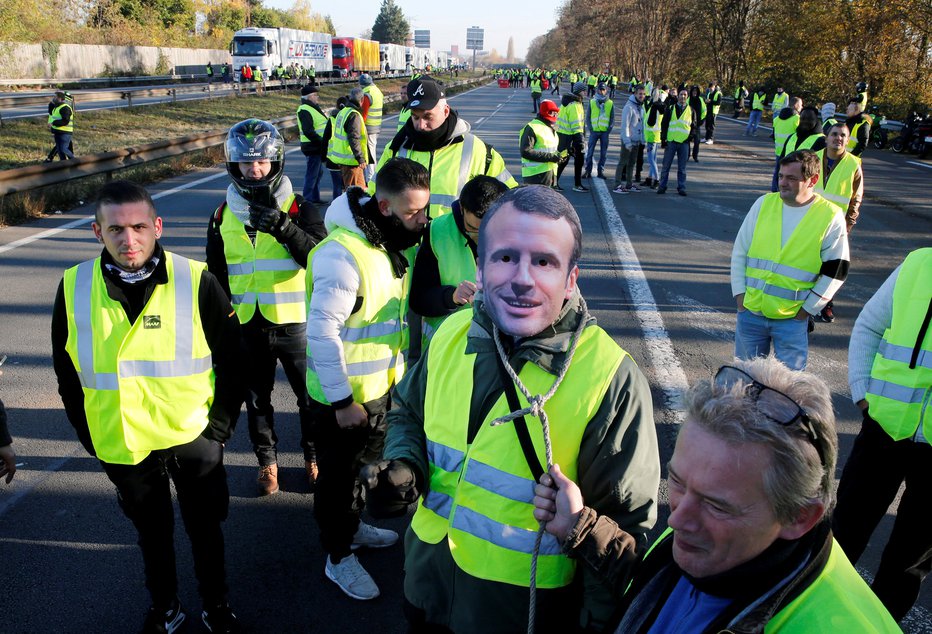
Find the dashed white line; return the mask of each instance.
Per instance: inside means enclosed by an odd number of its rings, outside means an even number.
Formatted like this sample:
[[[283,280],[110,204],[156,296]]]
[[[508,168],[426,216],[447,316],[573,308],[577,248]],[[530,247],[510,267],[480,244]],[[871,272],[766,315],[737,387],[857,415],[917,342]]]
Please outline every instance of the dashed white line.
[[[932,169],[932,164],[928,164],[910,160],[911,161],[907,161],[907,163],[913,165],[921,167],[928,169]]]

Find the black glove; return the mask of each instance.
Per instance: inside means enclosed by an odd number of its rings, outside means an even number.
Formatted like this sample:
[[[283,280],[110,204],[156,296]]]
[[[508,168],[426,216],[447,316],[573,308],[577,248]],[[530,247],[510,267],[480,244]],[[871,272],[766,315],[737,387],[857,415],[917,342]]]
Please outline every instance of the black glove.
[[[259,231],[276,236],[280,234],[282,230],[290,221],[288,215],[277,209],[261,205],[254,203],[249,204],[250,220],[250,224]]]
[[[413,469],[406,463],[400,460],[386,460],[364,466],[360,472],[360,480],[366,489],[366,506],[371,516],[378,519],[397,517],[404,515],[409,505],[417,501],[419,494],[416,485],[416,478]]]

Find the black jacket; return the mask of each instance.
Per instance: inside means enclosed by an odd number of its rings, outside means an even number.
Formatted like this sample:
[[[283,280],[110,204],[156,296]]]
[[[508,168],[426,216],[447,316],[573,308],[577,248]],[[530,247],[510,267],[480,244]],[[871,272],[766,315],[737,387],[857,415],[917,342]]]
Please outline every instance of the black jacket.
[[[535,162],[543,163],[547,162],[556,163],[560,161],[559,152],[548,152],[539,149],[535,149],[536,140],[536,135],[533,129],[530,125],[526,125],[522,130],[519,143],[521,158]],[[553,126],[538,115],[535,119],[552,128]]]
[[[327,150],[327,144],[324,140],[323,136],[317,133],[315,129],[312,114],[304,110],[299,110],[297,115],[300,123],[300,128],[307,137],[311,139],[310,142],[301,142],[300,146],[302,153],[306,156],[318,155],[322,156],[326,154]],[[319,105],[306,101],[302,101],[302,105],[306,105],[318,111],[324,118],[329,120],[328,116],[323,111]]]
[[[2,400],[0,400],[0,447],[2,447],[11,444],[12,440],[8,430],[7,421],[7,414]]]
[[[430,244],[430,227],[428,227],[417,254],[412,275],[412,285],[410,293],[410,307],[414,313],[427,317],[437,317],[448,316],[461,307],[452,300],[456,286],[441,285],[438,259]],[[477,245],[466,235],[461,208],[458,201],[454,201],[452,211],[455,221],[465,245],[469,245],[474,257],[477,257]]]

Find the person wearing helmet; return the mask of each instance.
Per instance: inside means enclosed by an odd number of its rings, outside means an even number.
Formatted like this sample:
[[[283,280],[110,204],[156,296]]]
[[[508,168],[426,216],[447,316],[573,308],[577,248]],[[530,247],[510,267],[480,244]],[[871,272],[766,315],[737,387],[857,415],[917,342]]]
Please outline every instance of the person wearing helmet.
[[[538,115],[523,127],[519,137],[520,151],[522,163],[522,179],[524,184],[539,184],[554,187],[557,183],[556,178],[558,167],[566,153],[561,154],[558,148],[559,140],[555,129],[559,108],[552,100],[543,100],[540,105]]]
[[[860,108],[861,113],[867,111],[868,96],[867,91],[867,83],[863,81],[856,83],[856,89],[857,93],[856,98]]]
[[[597,174],[599,178],[605,178],[604,171],[607,155],[607,149],[611,132],[614,126],[614,101],[608,97],[608,86],[604,83],[598,83],[595,97],[589,100],[585,122],[585,129],[589,131],[589,145],[585,157],[584,178],[591,178],[593,159],[596,143],[599,142],[599,157],[597,165]]]
[[[562,105],[557,118],[557,129],[559,144],[558,149],[574,157],[574,191],[579,192],[589,191],[582,184],[582,175],[585,149],[584,130],[585,111],[582,102],[582,96],[586,90],[586,84],[581,80],[572,85],[572,93],[562,97]],[[559,178],[569,161],[564,161],[559,164],[556,177],[555,189],[562,191],[559,185]]]
[[[311,487],[317,479],[317,465],[312,433],[313,421],[304,381],[306,367],[305,344],[305,270],[309,253],[326,235],[323,221],[315,206],[293,191],[291,181],[284,174],[284,141],[275,126],[266,121],[251,119],[237,123],[230,129],[225,146],[226,165],[231,181],[224,201],[209,220],[206,251],[208,268],[218,279],[229,297],[242,325],[243,337],[250,361],[246,369],[248,388],[246,399],[249,434],[259,465],[257,485],[260,496],[278,492],[277,441],[271,395],[275,381],[276,365],[280,362],[297,399],[306,472]]]

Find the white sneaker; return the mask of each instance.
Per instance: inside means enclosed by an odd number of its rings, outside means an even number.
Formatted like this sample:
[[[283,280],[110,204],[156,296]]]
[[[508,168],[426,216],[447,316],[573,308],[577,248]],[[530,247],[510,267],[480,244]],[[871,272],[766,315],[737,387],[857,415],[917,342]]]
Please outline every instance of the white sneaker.
[[[362,547],[377,548],[383,548],[391,546],[398,541],[399,535],[394,531],[387,529],[383,529],[372,526],[360,521],[359,526],[353,538],[351,549],[356,550]]]
[[[351,554],[345,557],[337,564],[332,563],[329,554],[325,566],[325,576],[335,583],[349,597],[359,600],[370,600],[376,598],[380,595],[379,589],[373,579],[361,565],[355,555]]]

